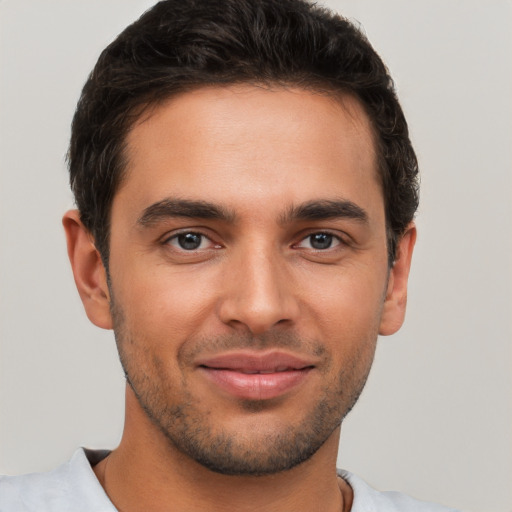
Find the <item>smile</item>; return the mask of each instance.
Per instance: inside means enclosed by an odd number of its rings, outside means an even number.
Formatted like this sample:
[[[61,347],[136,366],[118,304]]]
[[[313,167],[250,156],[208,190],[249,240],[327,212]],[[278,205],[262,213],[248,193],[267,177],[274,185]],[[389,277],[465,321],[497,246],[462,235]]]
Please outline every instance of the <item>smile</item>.
[[[238,370],[242,373],[249,374],[268,374],[281,372],[294,370],[294,368],[286,367],[277,367],[279,368],[275,368],[275,370],[244,370]]]
[[[305,360],[297,356],[280,352],[271,352],[266,354],[248,353],[229,353],[201,360],[197,366],[199,371],[218,389],[236,398],[248,400],[266,400],[279,397],[294,390],[305,381],[315,366],[312,361]]]

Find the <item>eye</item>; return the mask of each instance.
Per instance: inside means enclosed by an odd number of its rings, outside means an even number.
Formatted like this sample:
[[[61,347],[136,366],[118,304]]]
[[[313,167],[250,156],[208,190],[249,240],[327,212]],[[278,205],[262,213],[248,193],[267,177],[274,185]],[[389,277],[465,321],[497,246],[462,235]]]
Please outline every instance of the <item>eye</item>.
[[[200,233],[192,232],[184,232],[173,236],[166,240],[166,243],[178,249],[186,251],[193,251],[215,247],[217,246],[213,243],[210,239],[204,235]]]
[[[311,248],[315,250],[326,250],[338,246],[341,242],[340,238],[330,233],[324,232],[319,232],[308,235],[296,246],[302,248]]]

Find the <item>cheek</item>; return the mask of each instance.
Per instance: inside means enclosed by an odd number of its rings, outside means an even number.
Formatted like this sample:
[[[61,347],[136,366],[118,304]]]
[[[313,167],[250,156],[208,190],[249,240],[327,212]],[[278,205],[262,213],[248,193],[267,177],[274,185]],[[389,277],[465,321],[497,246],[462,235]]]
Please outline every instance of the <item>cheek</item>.
[[[197,334],[210,310],[214,301],[211,293],[212,287],[208,285],[207,279],[201,279],[196,275],[172,272],[167,267],[160,265],[150,271],[148,266],[138,269],[133,269],[129,279],[111,279],[116,302],[121,305],[124,315],[126,328],[134,339],[144,339],[147,344],[154,346],[160,346],[164,350],[168,350],[172,347],[176,348],[187,339]]]
[[[339,377],[344,379],[344,386],[349,382],[359,382],[363,385],[373,360],[379,329],[385,283],[384,278],[380,286],[376,286],[375,278],[361,279],[362,273],[358,273],[358,279],[345,276],[336,280],[331,279],[329,290],[325,290],[314,302],[310,314],[315,324],[317,336],[322,339],[331,355],[332,361],[332,385],[337,385]]]
[[[314,286],[308,286],[304,292],[304,298],[312,309],[314,315],[322,326],[331,331],[346,335],[361,335],[365,332],[377,331],[383,306],[383,302],[386,286],[386,272],[376,273],[374,267],[361,267],[355,268],[335,269],[320,279],[318,275],[314,281]]]

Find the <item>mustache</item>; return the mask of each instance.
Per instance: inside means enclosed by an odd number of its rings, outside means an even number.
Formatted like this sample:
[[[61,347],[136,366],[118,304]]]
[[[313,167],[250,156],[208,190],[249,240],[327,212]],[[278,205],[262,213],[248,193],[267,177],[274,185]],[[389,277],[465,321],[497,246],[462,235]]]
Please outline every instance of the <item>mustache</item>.
[[[299,356],[312,356],[322,361],[325,368],[329,368],[333,362],[330,352],[326,349],[325,345],[314,339],[303,337],[292,331],[270,330],[257,336],[250,332],[239,332],[216,336],[202,336],[186,340],[179,348],[177,354],[177,361],[180,366],[186,366],[192,364],[198,357],[206,354],[213,355],[225,352],[240,350],[247,350],[262,351],[270,349],[283,349],[294,353]],[[112,290],[110,307],[113,319],[115,340],[119,347],[125,341],[134,343],[126,329],[124,312],[114,300]]]
[[[325,346],[317,341],[309,339],[304,339],[293,333],[287,332],[270,332],[258,335],[254,335],[250,333],[243,334],[239,333],[210,337],[203,337],[196,340],[190,340],[184,343],[178,351],[178,360],[187,365],[191,363],[199,356],[205,354],[214,354],[238,350],[247,350],[262,351],[270,349],[285,349],[297,354],[319,358],[326,358],[328,355]]]

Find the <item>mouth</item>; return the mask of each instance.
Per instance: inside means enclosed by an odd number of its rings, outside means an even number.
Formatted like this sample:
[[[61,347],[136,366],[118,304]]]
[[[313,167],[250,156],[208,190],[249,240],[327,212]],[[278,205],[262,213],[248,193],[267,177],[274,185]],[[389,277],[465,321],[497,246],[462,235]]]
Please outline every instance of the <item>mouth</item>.
[[[315,367],[315,363],[295,355],[282,352],[271,351],[263,354],[251,352],[240,352],[223,354],[197,361],[197,368],[215,387],[223,392],[240,399],[251,400],[268,400],[291,392],[304,383],[310,373]]]

